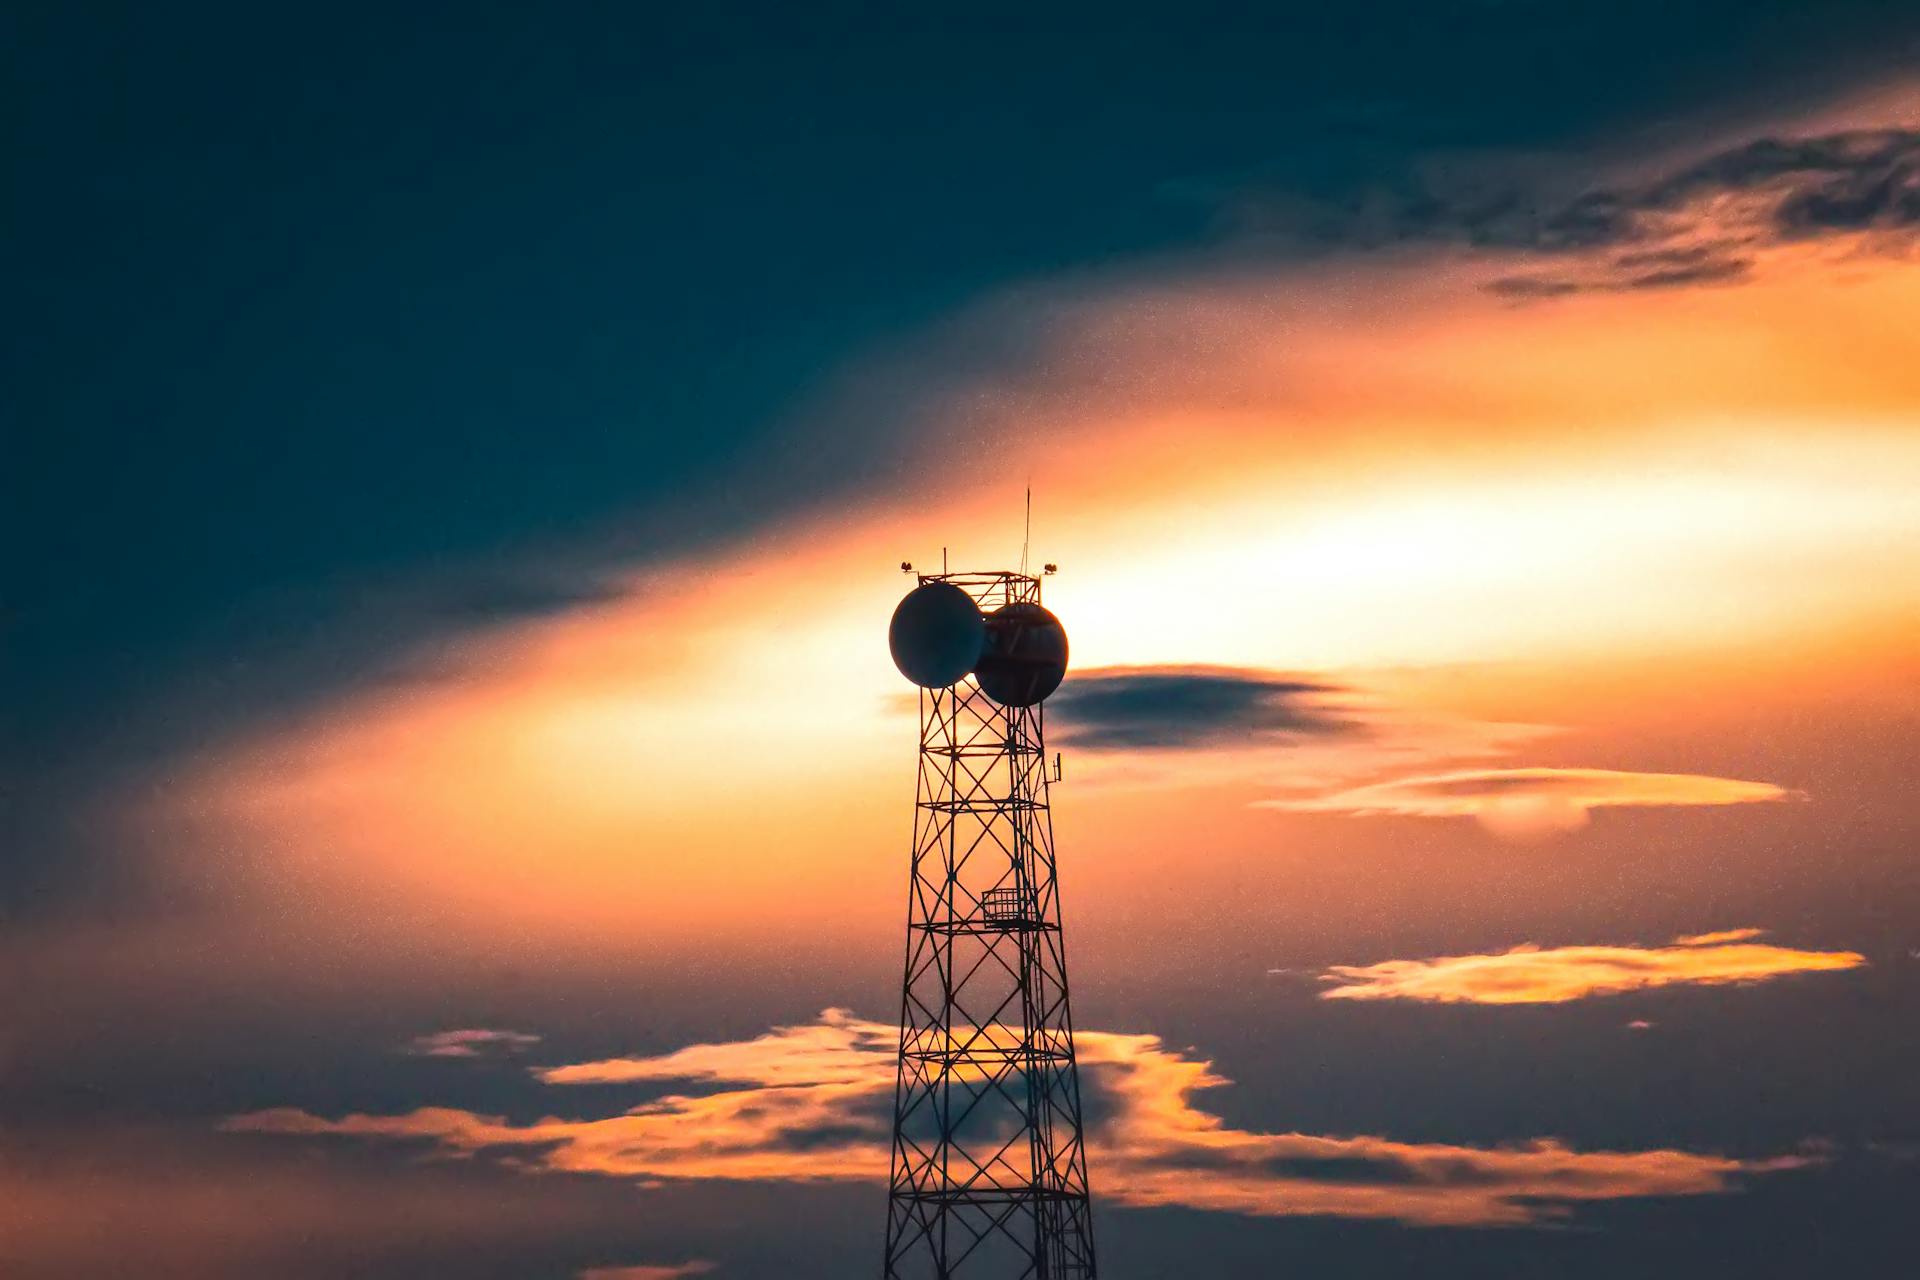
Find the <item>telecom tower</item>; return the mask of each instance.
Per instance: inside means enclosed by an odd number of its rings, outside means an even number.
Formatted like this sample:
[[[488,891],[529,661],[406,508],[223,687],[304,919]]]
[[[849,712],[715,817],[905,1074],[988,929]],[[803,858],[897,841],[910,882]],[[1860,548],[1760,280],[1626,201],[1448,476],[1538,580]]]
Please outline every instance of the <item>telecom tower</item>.
[[[1018,572],[922,574],[894,616],[890,640],[897,665],[921,688],[919,759],[884,1273],[888,1280],[946,1280],[956,1277],[1092,1280],[1096,1275],[1082,1119],[1053,848],[1041,702],[1064,677],[1068,645],[1059,621],[1040,605],[1041,579]]]

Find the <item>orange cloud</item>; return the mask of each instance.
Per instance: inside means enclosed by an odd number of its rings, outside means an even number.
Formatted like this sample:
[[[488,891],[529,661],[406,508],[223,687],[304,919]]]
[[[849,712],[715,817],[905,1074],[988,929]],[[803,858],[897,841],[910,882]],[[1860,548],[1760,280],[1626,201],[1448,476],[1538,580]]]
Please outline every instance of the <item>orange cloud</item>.
[[[715,1270],[715,1264],[704,1260],[694,1260],[682,1264],[662,1265],[637,1265],[587,1268],[579,1273],[578,1280],[682,1280],[686,1277],[708,1274]]]
[[[1805,1165],[1802,1154],[1755,1161],[1685,1151],[1579,1152],[1547,1138],[1499,1147],[1397,1142],[1377,1136],[1336,1137],[1237,1130],[1193,1103],[1196,1092],[1229,1084],[1209,1063],[1170,1050],[1155,1036],[1083,1031],[1076,1039],[1088,1087],[1109,1101],[1090,1136],[1102,1197],[1122,1205],[1185,1207],[1260,1216],[1332,1215],[1438,1226],[1522,1225],[1565,1218],[1579,1202],[1636,1197],[1713,1194],[1733,1190],[1739,1178]],[[636,1179],[695,1178],[877,1181],[889,1165],[888,1112],[894,1081],[895,1028],[830,1009],[814,1024],[782,1028],[750,1041],[699,1045],[651,1058],[624,1058],[544,1069],[535,1073],[549,1084],[688,1081],[732,1083],[740,1087],[697,1096],[670,1094],[611,1117],[577,1120],[550,1117],[523,1124],[455,1109],[427,1108],[396,1116],[349,1115],[333,1121],[291,1108],[234,1116],[223,1127],[234,1131],[420,1140],[449,1156],[499,1155],[528,1172],[552,1170]]]
[[[1342,812],[1356,815],[1473,816],[1497,835],[1518,839],[1537,838],[1584,827],[1593,808],[1624,806],[1709,806],[1775,801],[1805,797],[1773,784],[1699,775],[1655,773],[1576,768],[1520,768],[1474,770],[1405,778],[1307,799],[1284,799],[1261,802],[1264,807],[1317,812]]]
[[[1705,946],[1723,943],[1747,941],[1762,936],[1765,931],[1757,928],[1741,928],[1732,930],[1712,932],[1695,935],[1685,935],[1675,939],[1675,944],[1681,946]]]
[[[771,1087],[861,1085],[874,1083],[877,1062],[884,1065],[889,1084],[899,1033],[893,1026],[859,1020],[845,1010],[827,1009],[816,1024],[780,1028],[750,1041],[692,1045],[666,1054],[643,1058],[619,1058],[534,1070],[537,1077],[549,1085],[608,1084],[672,1080],[737,1082]]]
[[[1389,961],[1367,966],[1335,966],[1322,974],[1323,981],[1340,984],[1320,993],[1323,999],[1372,1000],[1403,999],[1442,1003],[1517,1004],[1559,1003],[1647,988],[1681,984],[1716,985],[1762,981],[1794,973],[1845,970],[1866,964],[1859,953],[1805,951],[1750,942],[1761,930],[1741,929],[1678,938],[1669,947],[1577,946],[1544,949],[1528,944],[1501,953]]]

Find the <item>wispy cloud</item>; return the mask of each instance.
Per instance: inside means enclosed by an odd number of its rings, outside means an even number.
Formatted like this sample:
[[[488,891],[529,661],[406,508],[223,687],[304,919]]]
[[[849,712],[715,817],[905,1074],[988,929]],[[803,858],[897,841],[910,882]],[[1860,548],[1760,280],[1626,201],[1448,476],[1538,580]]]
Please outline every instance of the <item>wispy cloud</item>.
[[[1170,749],[1249,744],[1281,738],[1338,735],[1359,727],[1331,699],[1341,690],[1323,682],[1265,670],[1215,666],[1109,667],[1076,672],[1049,703],[1049,713],[1065,731],[1055,737],[1064,745],[1095,749]]]
[[[1674,941],[1676,945],[1692,947],[1747,941],[1762,936],[1765,930],[1750,927],[1677,937]]]
[[[578,1273],[578,1280],[682,1280],[687,1277],[712,1273],[715,1269],[715,1264],[704,1260],[695,1260],[684,1263],[665,1265],[649,1264],[587,1268]]]
[[[1473,816],[1497,835],[1519,839],[1538,838],[1584,827],[1593,808],[1610,807],[1709,806],[1778,801],[1803,797],[1775,784],[1702,775],[1635,772],[1599,769],[1539,767],[1473,770],[1411,777],[1354,788],[1316,797],[1264,801],[1262,806],[1300,811],[1432,817]]]
[[[889,1078],[899,1037],[897,1027],[858,1019],[843,1009],[827,1009],[815,1023],[777,1028],[753,1040],[692,1045],[661,1055],[596,1060],[584,1063],[535,1069],[534,1075],[547,1084],[566,1085],[675,1081],[728,1082],[776,1087],[797,1086],[867,1086],[875,1081],[876,1063],[885,1063]]]
[[[1516,1004],[1558,1003],[1668,985],[1718,985],[1759,982],[1797,973],[1845,970],[1866,964],[1864,955],[1848,951],[1806,951],[1753,942],[1761,930],[1739,929],[1677,938],[1670,946],[1647,948],[1631,946],[1574,946],[1545,949],[1529,944],[1498,953],[1387,961],[1365,966],[1333,966],[1321,978],[1334,985],[1321,993],[1323,999],[1362,1000],[1410,1000],[1441,1003]]]
[[[1920,130],[1890,127],[1749,138],[1650,174],[1571,189],[1514,157],[1486,156],[1477,165],[1464,156],[1373,190],[1360,205],[1320,206],[1293,195],[1249,189],[1213,194],[1242,231],[1307,246],[1368,248],[1426,242],[1454,245],[1515,259],[1516,270],[1491,278],[1486,288],[1499,295],[1532,299],[1584,292],[1648,291],[1744,282],[1773,252],[1823,243],[1900,256],[1920,244]]]
[[[1103,1196],[1136,1207],[1173,1206],[1261,1216],[1328,1215],[1442,1226],[1522,1225],[1566,1218],[1578,1203],[1636,1197],[1716,1194],[1733,1190],[1741,1178],[1809,1164],[1804,1153],[1754,1160],[1682,1151],[1576,1151],[1548,1138],[1494,1147],[1241,1130],[1194,1104],[1197,1092],[1230,1084],[1208,1062],[1168,1049],[1158,1037],[1090,1031],[1076,1037],[1095,1122],[1090,1138],[1100,1165]],[[499,1158],[528,1171],[552,1170],[635,1179],[686,1178],[878,1181],[888,1170],[888,1108],[894,1081],[896,1029],[831,1009],[814,1023],[777,1029],[753,1040],[690,1046],[672,1053],[539,1069],[548,1084],[677,1082],[734,1087],[656,1097],[613,1117],[523,1122],[432,1106],[401,1115],[350,1115],[331,1120],[290,1108],[232,1117],[223,1127],[236,1131],[420,1141],[447,1155]]]
[[[1047,704],[1052,739],[1073,753],[1075,783],[1110,786],[1238,784],[1274,788],[1279,796],[1311,798],[1386,773],[1465,766],[1504,757],[1560,730],[1550,725],[1477,719],[1408,703],[1397,695],[1310,674],[1256,667],[1204,664],[1100,667],[1075,672]]]
[[[1874,128],[1803,137],[1765,137],[1721,151],[1642,184],[1592,189],[1536,220],[1483,220],[1478,229],[1492,241],[1552,256],[1556,264],[1540,272],[1503,277],[1491,285],[1496,291],[1538,295],[1600,290],[1642,290],[1737,282],[1747,277],[1769,251],[1821,240],[1843,240],[1861,249],[1908,254],[1920,240],[1920,130]]]
[[[404,1052],[414,1056],[450,1058],[474,1058],[497,1052],[516,1053],[540,1043],[541,1036],[503,1029],[470,1028],[446,1030],[416,1037],[405,1046]]]

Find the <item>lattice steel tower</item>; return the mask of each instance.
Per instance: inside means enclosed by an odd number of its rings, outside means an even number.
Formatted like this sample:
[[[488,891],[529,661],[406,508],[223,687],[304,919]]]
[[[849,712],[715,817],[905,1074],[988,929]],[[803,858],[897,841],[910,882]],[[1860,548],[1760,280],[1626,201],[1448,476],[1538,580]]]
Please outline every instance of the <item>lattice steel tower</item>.
[[[1058,621],[1041,607],[1039,577],[1004,573],[923,575],[894,618],[894,654],[904,673],[921,685],[919,763],[884,1274],[889,1280],[1008,1277],[1089,1280],[1096,1275],[1081,1109],[1049,807],[1049,779],[1041,702],[1065,673],[1066,643]]]

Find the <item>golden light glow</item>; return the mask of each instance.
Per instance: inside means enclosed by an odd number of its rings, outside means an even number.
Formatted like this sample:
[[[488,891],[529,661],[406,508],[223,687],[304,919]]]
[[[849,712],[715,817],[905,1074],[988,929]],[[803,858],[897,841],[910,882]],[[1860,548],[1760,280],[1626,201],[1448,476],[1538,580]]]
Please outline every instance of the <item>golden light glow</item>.
[[[458,665],[323,707],[312,719],[209,754],[130,826],[170,844],[178,874],[360,932],[379,925],[495,949],[504,936],[581,947],[686,946],[810,907],[862,931],[883,929],[897,904],[845,890],[894,865],[912,730],[884,644],[885,621],[906,580],[887,568],[905,558],[1005,565],[1018,558],[1020,483],[982,491],[976,470],[943,467],[946,432],[1031,470],[1036,492],[1035,557],[1062,563],[1047,600],[1068,623],[1076,666],[1219,664],[1316,673],[1398,672],[1395,723],[1483,727],[1477,747],[1445,732],[1244,756],[1240,775],[1433,813],[1435,799],[1365,787],[1482,764],[1526,772],[1525,742],[1596,710],[1585,672],[1595,663],[1644,661],[1666,681],[1718,666],[1730,650],[1814,652],[1823,636],[1869,635],[1885,650],[1920,624],[1920,367],[1896,336],[1920,306],[1920,265],[1874,261],[1836,288],[1831,266],[1785,261],[1740,290],[1578,297],[1520,309],[1480,291],[1482,269],[1393,263],[1268,278],[1117,281],[1061,303],[1046,357],[900,414],[927,431],[922,478],[886,500],[794,518],[777,541],[738,542],[634,577],[630,596],[470,638]],[[1503,835],[1545,835],[1578,824],[1594,805],[1652,802],[1562,767],[1523,798],[1458,801]],[[1461,697],[1467,683],[1407,676],[1473,666],[1496,699],[1502,665],[1526,663],[1543,695],[1525,727]],[[1157,776],[1197,788],[1229,784],[1215,760],[1156,761]],[[1790,684],[1858,679],[1809,657]],[[1190,821],[1171,802],[1148,820],[1178,832]],[[1093,781],[1138,775],[1120,758],[1094,768]],[[1728,788],[1695,779],[1690,803]]]

